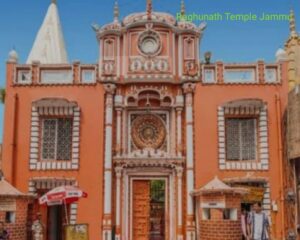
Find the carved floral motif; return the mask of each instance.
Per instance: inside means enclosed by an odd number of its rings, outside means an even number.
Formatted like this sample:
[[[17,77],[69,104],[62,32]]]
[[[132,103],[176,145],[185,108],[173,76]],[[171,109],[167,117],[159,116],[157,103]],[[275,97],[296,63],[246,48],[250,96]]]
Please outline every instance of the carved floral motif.
[[[131,60],[130,67],[130,71],[133,72],[138,72],[142,71],[149,72],[168,72],[169,70],[169,63],[167,59],[147,59],[139,58],[135,58]]]
[[[115,62],[113,61],[106,61],[104,62],[103,63],[103,75],[110,76],[110,75],[114,75],[115,71]]]
[[[132,125],[132,129],[131,133],[133,141],[136,146],[141,149],[150,148],[156,149],[160,148],[163,144],[165,140],[166,136],[166,129],[163,122],[159,117],[154,115],[149,114],[147,115],[143,115],[138,117],[133,121]]]

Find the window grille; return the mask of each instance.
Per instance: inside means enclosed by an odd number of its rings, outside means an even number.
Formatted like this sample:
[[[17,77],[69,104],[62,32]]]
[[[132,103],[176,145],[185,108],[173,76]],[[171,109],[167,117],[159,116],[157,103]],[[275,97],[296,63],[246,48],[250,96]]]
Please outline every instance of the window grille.
[[[226,154],[227,160],[237,161],[238,160],[256,160],[256,120],[255,118],[248,119],[250,118],[241,119],[235,118],[230,118],[226,120]]]
[[[56,118],[58,119],[52,118],[54,119],[43,119],[43,127],[42,150],[42,160],[71,160],[72,144],[72,119],[64,118]]]

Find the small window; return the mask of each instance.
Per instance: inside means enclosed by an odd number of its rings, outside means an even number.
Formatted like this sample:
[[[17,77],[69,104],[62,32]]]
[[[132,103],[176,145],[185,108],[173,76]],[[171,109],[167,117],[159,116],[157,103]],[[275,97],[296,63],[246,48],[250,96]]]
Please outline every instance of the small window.
[[[72,146],[72,119],[68,118],[54,118],[50,119],[42,119],[42,129],[43,133],[42,138],[42,160],[71,160]]]
[[[95,71],[93,70],[82,70],[82,82],[85,83],[95,83]]]
[[[247,69],[243,70],[229,69],[225,69],[224,72],[224,82],[227,83],[252,83],[256,81],[255,74],[255,70]]]
[[[203,82],[206,83],[215,83],[215,73],[214,69],[204,69],[204,73]]]
[[[190,38],[186,39],[184,41],[184,58],[187,59],[194,59],[194,40]]]
[[[274,83],[278,82],[277,77],[277,69],[275,68],[267,68],[265,71],[265,82],[268,83]]]
[[[71,70],[42,70],[41,73],[41,82],[44,83],[50,84],[59,83],[72,83],[73,81],[73,74]]]
[[[114,52],[114,40],[112,39],[108,39],[104,41],[104,60],[113,60],[114,58],[115,53]]]
[[[235,161],[242,160],[256,160],[257,149],[256,144],[257,140],[256,131],[256,118],[227,118],[226,121],[226,154],[227,160]]]
[[[223,219],[226,220],[231,220],[236,221],[237,219],[237,209],[224,209],[223,212]]]
[[[15,212],[6,212],[5,215],[5,222],[8,223],[15,223],[16,216]]]
[[[30,83],[31,83],[31,75],[29,70],[21,70],[19,71],[18,72],[18,77],[17,82],[21,84]]]
[[[203,209],[202,210],[202,219],[205,220],[210,220],[211,218],[211,209],[207,208]]]

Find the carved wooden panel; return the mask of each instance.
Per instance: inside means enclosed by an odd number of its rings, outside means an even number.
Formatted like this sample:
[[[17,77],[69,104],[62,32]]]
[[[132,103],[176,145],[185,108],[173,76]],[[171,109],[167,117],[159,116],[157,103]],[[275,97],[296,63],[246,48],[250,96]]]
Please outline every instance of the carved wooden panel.
[[[149,181],[138,180],[133,182],[133,239],[136,240],[149,240],[150,220],[150,181]]]

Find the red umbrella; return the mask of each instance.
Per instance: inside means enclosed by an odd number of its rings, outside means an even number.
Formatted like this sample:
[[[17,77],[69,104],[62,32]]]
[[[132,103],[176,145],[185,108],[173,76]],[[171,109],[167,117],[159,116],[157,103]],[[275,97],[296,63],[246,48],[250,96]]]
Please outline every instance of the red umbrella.
[[[45,194],[41,197],[40,196],[39,201],[40,205],[54,206],[55,205],[63,205],[64,203],[66,216],[67,223],[68,225],[67,211],[66,204],[70,204],[75,202],[79,200],[79,198],[87,198],[87,193],[74,186],[62,186],[53,189]]]
[[[40,205],[47,205],[49,206],[66,204],[70,204],[79,200],[79,198],[85,198],[87,197],[87,193],[74,186],[62,186],[53,189],[42,196],[39,200]]]

